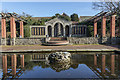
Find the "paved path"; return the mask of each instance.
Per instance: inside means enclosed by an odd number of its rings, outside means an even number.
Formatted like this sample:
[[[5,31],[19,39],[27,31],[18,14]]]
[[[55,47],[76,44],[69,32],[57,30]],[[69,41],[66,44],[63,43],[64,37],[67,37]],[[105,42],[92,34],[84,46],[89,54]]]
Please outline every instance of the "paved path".
[[[28,52],[43,51],[55,51],[59,50],[68,51],[115,51],[120,49],[120,46],[116,45],[111,46],[111,45],[106,46],[108,45],[74,45],[60,46],[45,46],[35,45],[31,45],[29,46],[4,46],[0,47],[3,49],[1,50],[0,51],[3,52]]]

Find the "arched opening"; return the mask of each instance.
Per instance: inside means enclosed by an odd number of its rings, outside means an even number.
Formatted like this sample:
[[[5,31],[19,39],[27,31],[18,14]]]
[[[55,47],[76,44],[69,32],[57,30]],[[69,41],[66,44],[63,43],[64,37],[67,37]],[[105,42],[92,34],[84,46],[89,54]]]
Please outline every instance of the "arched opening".
[[[51,37],[52,37],[52,27],[50,26],[48,26],[48,36]]]
[[[54,37],[62,37],[63,35],[63,25],[60,23],[56,23],[54,26]]]
[[[69,32],[70,34],[69,30],[69,26],[67,24],[65,27],[65,36],[68,37],[69,37]]]

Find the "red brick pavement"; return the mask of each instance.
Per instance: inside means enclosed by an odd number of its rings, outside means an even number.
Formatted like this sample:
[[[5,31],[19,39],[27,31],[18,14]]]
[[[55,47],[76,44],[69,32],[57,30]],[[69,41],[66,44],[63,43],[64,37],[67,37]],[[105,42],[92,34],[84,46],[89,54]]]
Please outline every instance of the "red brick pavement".
[[[45,46],[35,45],[32,45],[28,46],[2,46],[2,51],[6,51],[17,50],[34,50],[47,49],[60,50],[74,49],[111,49],[118,50],[120,47],[120,46],[116,45],[112,46],[108,45],[110,46],[102,45],[74,45],[60,46]],[[119,48],[118,49],[118,47],[119,47]]]

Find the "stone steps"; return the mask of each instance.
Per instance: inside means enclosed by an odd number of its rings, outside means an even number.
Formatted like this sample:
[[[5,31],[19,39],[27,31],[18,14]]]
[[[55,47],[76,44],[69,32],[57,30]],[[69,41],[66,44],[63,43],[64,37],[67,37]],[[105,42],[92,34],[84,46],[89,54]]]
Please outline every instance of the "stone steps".
[[[51,37],[50,41],[60,41],[67,40],[65,37]]]
[[[69,41],[67,41],[67,38],[63,37],[51,37],[49,41],[46,43],[44,44],[47,45],[51,45],[49,46],[56,45],[65,45],[69,44]]]

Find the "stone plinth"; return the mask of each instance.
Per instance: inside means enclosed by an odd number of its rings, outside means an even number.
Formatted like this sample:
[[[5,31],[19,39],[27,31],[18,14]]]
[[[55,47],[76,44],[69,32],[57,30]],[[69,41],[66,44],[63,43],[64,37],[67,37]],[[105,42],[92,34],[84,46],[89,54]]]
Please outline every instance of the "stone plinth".
[[[1,45],[6,45],[6,38],[2,38],[1,41]]]
[[[10,40],[10,45],[15,45],[15,40],[17,39],[13,38]]]

